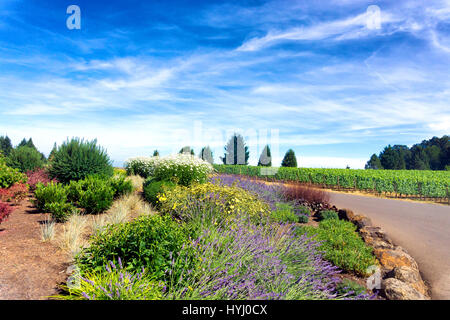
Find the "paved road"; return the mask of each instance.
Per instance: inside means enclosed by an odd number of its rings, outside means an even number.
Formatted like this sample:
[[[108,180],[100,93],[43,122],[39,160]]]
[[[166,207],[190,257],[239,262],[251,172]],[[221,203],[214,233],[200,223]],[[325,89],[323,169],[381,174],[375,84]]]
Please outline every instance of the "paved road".
[[[432,299],[450,299],[450,206],[388,199],[334,192],[330,192],[330,202],[339,208],[347,208],[352,210],[356,213],[362,213],[369,217],[375,225],[382,227],[395,243],[405,248],[416,259],[424,279],[431,285]]]

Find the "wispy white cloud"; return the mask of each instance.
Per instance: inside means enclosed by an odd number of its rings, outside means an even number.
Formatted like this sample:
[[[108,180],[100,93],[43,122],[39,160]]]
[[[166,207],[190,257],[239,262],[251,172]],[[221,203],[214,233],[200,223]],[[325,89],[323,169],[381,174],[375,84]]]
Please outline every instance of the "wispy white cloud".
[[[212,145],[217,162],[223,151],[223,146],[233,130],[241,130],[250,136],[272,129],[279,130],[280,155],[274,163],[280,162],[285,150],[290,147],[301,151],[304,146],[361,143],[375,138],[394,143],[404,134],[410,140],[448,133],[450,117],[448,108],[450,79],[443,65],[448,66],[447,37],[438,27],[438,22],[447,18],[447,12],[437,4],[423,14],[428,18],[420,20],[418,7],[408,8],[402,17],[395,6],[381,12],[387,28],[380,31],[368,31],[365,24],[364,1],[358,1],[362,13],[351,16],[323,15],[294,18],[307,4],[303,1],[292,3],[292,12],[285,16],[291,2],[287,1],[284,9],[276,9],[272,3],[256,8],[259,19],[251,19],[256,14],[249,8],[241,10],[233,24],[234,5],[228,5],[228,15],[219,16],[223,6],[215,7],[205,18],[211,23],[220,21],[223,28],[254,23],[258,26],[233,38],[236,45],[244,36],[248,39],[237,51],[235,45],[196,48],[165,56],[142,51],[137,54],[118,54],[70,56],[66,54],[31,52],[23,53],[12,45],[0,50],[0,65],[4,71],[0,77],[0,135],[6,133],[18,142],[25,136],[32,136],[37,146],[48,153],[56,140],[58,144],[67,137],[76,136],[99,139],[118,163],[130,156],[150,154],[156,148],[165,153],[177,151],[181,146],[191,144],[198,152],[201,145]],[[385,40],[401,31],[430,45],[417,51],[409,49],[408,42],[387,42],[359,51],[358,45],[348,54],[339,51],[342,40],[368,39],[372,36]],[[301,166],[339,166],[362,167],[366,153],[351,159],[343,151],[335,157],[304,155],[299,153]],[[324,51],[321,46],[291,47],[282,45],[305,41],[328,42]],[[252,164],[257,162],[260,145],[249,137]],[[198,120],[205,130],[199,140],[195,134]],[[93,53],[97,44],[88,42],[85,52]],[[351,1],[337,1],[357,13]],[[130,31],[118,34],[129,44]],[[61,39],[77,47],[74,40]],[[427,36],[435,32],[436,42]],[[103,34],[91,39],[104,39]],[[326,9],[324,4],[319,13]]]

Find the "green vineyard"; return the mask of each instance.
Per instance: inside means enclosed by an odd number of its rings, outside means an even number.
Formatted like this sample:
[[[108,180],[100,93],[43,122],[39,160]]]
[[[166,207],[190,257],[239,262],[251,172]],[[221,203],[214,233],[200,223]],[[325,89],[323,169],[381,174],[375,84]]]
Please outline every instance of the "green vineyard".
[[[430,198],[446,200],[450,199],[449,189],[450,183],[450,171],[412,170],[374,170],[352,169],[333,169],[311,168],[291,168],[287,167],[273,168],[239,165],[213,165],[217,172],[227,174],[237,174],[261,178],[269,180],[293,181],[302,183],[313,184],[318,186],[344,190],[357,190],[382,194],[394,195],[398,197],[411,197]]]

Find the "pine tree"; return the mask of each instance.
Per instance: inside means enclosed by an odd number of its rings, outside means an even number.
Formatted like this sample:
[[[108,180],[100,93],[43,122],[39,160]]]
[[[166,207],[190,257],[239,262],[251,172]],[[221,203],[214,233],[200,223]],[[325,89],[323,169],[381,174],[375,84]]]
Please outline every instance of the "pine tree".
[[[28,144],[28,142],[24,137],[17,147],[27,146]]]
[[[213,155],[211,149],[210,150],[209,146],[205,146],[207,147],[203,147],[200,153],[200,158],[212,164],[213,164]]]
[[[272,166],[272,162],[271,153],[269,145],[266,145],[262,151],[258,162],[258,166],[265,166],[270,167]]]
[[[56,142],[55,142],[53,147],[49,155],[48,160],[51,161],[51,160],[53,157],[53,156],[57,149],[57,145]]]
[[[36,150],[37,150],[37,149],[34,144],[31,137],[30,139],[29,137],[29,139],[26,144],[27,146]]]
[[[383,169],[383,167],[379,158],[376,154],[373,154],[368,162],[366,163],[365,168],[366,169],[374,169],[376,170]]]
[[[289,149],[286,153],[282,161],[281,166],[284,167],[297,167],[297,160],[294,151],[291,149]]]
[[[13,149],[13,147],[10,138],[7,136],[1,136],[0,139],[0,151],[2,152],[3,156],[7,157],[11,152]]]
[[[154,158],[155,156],[159,156],[159,151],[155,149],[153,153]]]
[[[248,165],[249,153],[249,149],[245,144],[244,140],[242,136],[236,133],[235,132],[224,148],[225,152],[224,157],[221,158],[224,164],[233,165]]]

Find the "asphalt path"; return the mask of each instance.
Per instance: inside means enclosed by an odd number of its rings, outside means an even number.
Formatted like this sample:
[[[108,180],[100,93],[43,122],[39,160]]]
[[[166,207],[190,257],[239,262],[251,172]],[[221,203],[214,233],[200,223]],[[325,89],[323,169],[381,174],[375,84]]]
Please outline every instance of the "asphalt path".
[[[370,218],[375,226],[383,228],[396,244],[404,247],[417,262],[424,279],[431,287],[432,299],[450,299],[450,206],[445,205],[390,199],[336,192],[328,192],[330,196],[330,202],[337,207],[350,209],[356,214],[363,214]]]

